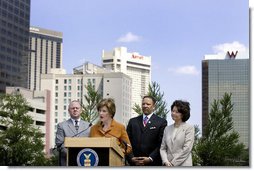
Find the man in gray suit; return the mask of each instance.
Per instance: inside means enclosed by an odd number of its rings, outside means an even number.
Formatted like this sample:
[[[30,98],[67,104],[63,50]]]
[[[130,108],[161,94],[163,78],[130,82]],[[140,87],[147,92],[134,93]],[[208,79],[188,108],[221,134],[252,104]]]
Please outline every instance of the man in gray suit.
[[[69,104],[68,111],[70,115],[71,118],[58,124],[57,127],[56,137],[55,141],[56,145],[59,150],[59,165],[62,166],[66,166],[66,157],[67,151],[65,147],[64,149],[64,138],[67,137],[88,137],[90,133],[90,128],[91,124],[85,121],[81,120],[80,116],[81,112],[81,105],[79,101],[75,100]]]

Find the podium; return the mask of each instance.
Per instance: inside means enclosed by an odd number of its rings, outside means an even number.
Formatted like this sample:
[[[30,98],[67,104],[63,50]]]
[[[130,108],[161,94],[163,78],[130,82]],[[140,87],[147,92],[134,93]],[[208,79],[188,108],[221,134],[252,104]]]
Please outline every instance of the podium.
[[[116,138],[96,137],[66,137],[64,143],[65,148],[67,148],[67,166],[123,166],[124,164],[124,155],[121,149],[118,145],[116,141]]]

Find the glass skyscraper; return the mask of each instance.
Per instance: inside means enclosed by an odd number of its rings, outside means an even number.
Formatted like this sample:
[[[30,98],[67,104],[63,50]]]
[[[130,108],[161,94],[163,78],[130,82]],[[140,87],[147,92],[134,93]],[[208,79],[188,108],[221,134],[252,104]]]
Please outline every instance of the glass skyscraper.
[[[5,86],[19,86],[27,88],[28,70],[27,65],[29,38],[30,16],[30,0],[0,0],[0,92],[5,92]]]
[[[211,105],[215,99],[217,100],[222,98],[225,93],[232,93],[231,100],[233,107],[233,112],[232,116],[233,120],[233,129],[238,132],[240,136],[239,140],[247,146],[245,147],[249,147],[250,129],[250,70],[249,59],[214,59],[209,60],[203,60],[202,63],[202,130],[206,126],[208,115],[211,109]]]

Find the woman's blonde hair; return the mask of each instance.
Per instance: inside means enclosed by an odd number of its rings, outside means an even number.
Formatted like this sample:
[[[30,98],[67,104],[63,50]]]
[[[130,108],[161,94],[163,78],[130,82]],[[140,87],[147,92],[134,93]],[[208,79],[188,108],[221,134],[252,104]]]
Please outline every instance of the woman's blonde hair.
[[[114,99],[110,98],[104,98],[106,99],[102,99],[97,105],[97,109],[98,111],[103,107],[105,107],[103,106],[107,107],[108,110],[111,115],[112,119],[114,117],[116,110]]]

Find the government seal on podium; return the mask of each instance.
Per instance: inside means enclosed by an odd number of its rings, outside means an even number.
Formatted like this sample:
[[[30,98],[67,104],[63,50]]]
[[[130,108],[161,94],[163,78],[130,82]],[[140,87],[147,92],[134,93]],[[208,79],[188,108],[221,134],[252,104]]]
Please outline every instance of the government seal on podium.
[[[94,150],[89,148],[84,148],[86,149],[83,149],[78,153],[77,158],[77,162],[78,166],[98,166],[99,158],[97,154]]]

